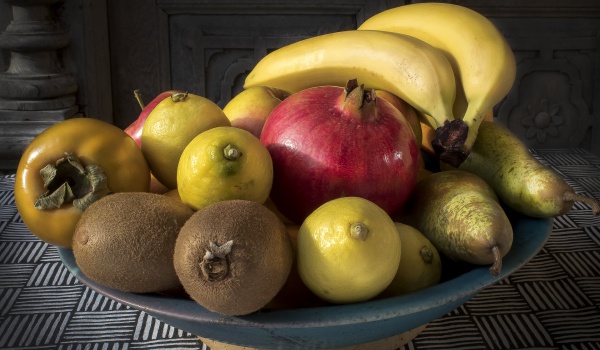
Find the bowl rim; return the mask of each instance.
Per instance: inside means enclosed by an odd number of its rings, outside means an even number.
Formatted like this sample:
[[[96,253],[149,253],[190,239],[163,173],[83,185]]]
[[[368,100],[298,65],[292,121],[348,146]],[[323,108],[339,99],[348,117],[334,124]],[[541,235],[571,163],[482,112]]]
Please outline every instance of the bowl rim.
[[[516,271],[535,256],[545,244],[552,230],[553,218],[535,218],[518,215],[512,220],[513,226],[513,245],[503,260],[501,273],[494,277],[488,270],[488,266],[478,266],[454,278],[417,292],[405,295],[378,299],[352,304],[332,305],[292,309],[261,310],[244,316],[229,316],[209,311],[191,299],[178,298],[152,293],[147,294],[127,293],[96,283],[83,274],[77,265],[71,249],[57,246],[60,259],[72,274],[84,285],[107,297],[123,304],[148,313],[158,318],[178,319],[193,323],[224,325],[239,327],[284,328],[308,328],[346,325],[380,321],[414,314],[437,307],[443,306],[476,295],[480,290],[497,282]],[[446,292],[453,289],[452,295]]]

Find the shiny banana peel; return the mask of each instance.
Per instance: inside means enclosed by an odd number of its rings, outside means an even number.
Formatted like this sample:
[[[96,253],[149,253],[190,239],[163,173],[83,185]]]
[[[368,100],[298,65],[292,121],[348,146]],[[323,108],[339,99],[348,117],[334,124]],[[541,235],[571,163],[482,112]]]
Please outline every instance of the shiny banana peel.
[[[453,143],[462,143],[461,149],[446,154],[439,144],[434,144],[441,159],[457,167],[467,157],[477,137],[479,126],[487,113],[508,94],[514,82],[516,74],[516,62],[513,52],[503,35],[491,21],[477,12],[463,6],[445,3],[414,3],[385,10],[366,20],[358,29],[363,30],[378,30],[411,35],[428,43],[445,53],[455,72],[457,85],[457,104],[454,109],[455,118],[464,122],[459,128],[463,134],[451,136],[460,138]],[[436,130],[438,142],[444,142],[443,135],[439,135],[442,130]],[[467,100],[462,101],[461,97]]]
[[[276,87],[293,93],[311,87],[325,85],[346,86],[348,80],[355,78],[368,89],[385,90],[401,98],[416,109],[420,118],[436,130],[454,119],[452,112],[456,91],[456,83],[454,73],[450,64],[442,52],[421,40],[407,35],[377,31],[362,31],[350,30],[315,36],[280,48],[268,54],[260,60],[246,78],[244,88],[260,85]]]

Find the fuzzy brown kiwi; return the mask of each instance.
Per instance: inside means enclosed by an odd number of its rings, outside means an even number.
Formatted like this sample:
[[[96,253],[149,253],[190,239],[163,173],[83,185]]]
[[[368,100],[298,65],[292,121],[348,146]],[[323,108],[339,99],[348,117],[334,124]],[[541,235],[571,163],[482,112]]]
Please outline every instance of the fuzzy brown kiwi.
[[[158,292],[177,289],[181,287],[173,265],[173,256],[176,239],[180,229],[194,212],[183,203],[164,195],[140,192],[124,192],[109,195],[95,202],[86,209],[76,227],[72,247],[74,256],[79,267],[85,275],[96,282],[122,291],[139,293]]]
[[[185,290],[194,301],[211,311],[227,315],[245,315],[259,310],[275,297],[286,281],[291,269],[294,256],[292,243],[285,226],[277,216],[261,204],[245,200],[226,200],[215,203],[196,212],[183,226],[177,239],[174,255],[175,270]]]

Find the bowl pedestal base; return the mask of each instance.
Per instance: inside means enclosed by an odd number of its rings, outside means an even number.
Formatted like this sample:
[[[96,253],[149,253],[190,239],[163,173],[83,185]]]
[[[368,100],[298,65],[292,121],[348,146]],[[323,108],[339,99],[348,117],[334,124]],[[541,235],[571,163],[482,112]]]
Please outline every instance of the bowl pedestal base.
[[[426,328],[427,324],[426,324],[406,332],[387,338],[371,342],[353,345],[344,347],[329,348],[327,349],[334,350],[395,350],[408,343],[422,332]],[[198,337],[202,343],[208,346],[212,350],[267,350],[265,349],[253,348],[242,346],[229,344],[202,337]]]

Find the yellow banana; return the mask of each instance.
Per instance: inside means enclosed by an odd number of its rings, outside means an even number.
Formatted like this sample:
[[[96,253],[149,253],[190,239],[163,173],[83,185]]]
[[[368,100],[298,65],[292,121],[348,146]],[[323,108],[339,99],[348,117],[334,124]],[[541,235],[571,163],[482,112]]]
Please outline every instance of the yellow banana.
[[[316,36],[285,46],[268,54],[260,60],[246,78],[244,88],[260,85],[276,87],[293,93],[306,88],[322,85],[346,86],[348,80],[355,78],[367,88],[385,90],[401,98],[414,107],[426,123],[437,129],[453,119],[452,110],[455,98],[456,84],[452,68],[446,57],[437,49],[419,39],[404,35],[379,31],[363,31],[349,30]]]
[[[494,24],[484,16],[463,6],[445,3],[417,3],[392,8],[379,13],[366,20],[358,29],[363,30],[379,30],[410,35],[425,41],[444,52],[452,65],[456,75],[456,81],[459,86],[457,90],[457,106],[455,106],[455,117],[464,121],[468,129],[461,152],[453,154],[459,158],[443,160],[457,166],[467,157],[477,136],[478,128],[486,113],[506,96],[514,83],[516,72],[516,64],[513,52],[502,34]],[[462,93],[466,99],[466,106],[460,106]]]

